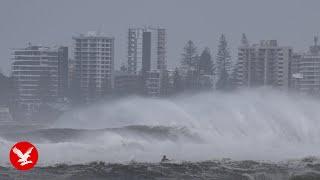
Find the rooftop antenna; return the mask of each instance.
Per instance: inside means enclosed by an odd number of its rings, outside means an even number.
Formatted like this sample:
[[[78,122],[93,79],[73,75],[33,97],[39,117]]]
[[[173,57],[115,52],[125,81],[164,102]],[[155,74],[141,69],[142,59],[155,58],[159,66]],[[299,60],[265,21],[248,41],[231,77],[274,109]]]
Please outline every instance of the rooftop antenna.
[[[245,33],[244,34],[243,32],[241,41],[242,45],[247,46],[249,46],[249,43]]]
[[[318,36],[315,36],[314,39],[314,45],[317,46],[318,42]]]

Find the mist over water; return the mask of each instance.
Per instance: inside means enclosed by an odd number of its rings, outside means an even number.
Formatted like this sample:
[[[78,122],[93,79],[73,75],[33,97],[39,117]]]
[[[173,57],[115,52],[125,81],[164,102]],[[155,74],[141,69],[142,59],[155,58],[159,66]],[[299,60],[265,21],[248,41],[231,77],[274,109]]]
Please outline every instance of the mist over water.
[[[320,100],[263,88],[252,90],[244,90],[234,93],[227,93],[211,92],[192,95],[182,95],[178,97],[167,99],[132,97],[97,104],[89,107],[76,109],[63,115],[48,129],[22,134],[33,142],[39,147],[40,157],[40,164],[47,165],[58,163],[84,163],[94,161],[119,162],[127,162],[132,160],[147,162],[158,162],[165,153],[169,158],[179,161],[187,160],[194,161],[209,160],[223,158],[230,158],[240,160],[265,160],[278,161],[293,158],[300,158],[311,155],[320,156]],[[13,143],[9,136],[0,139],[0,164],[6,164],[8,150]]]

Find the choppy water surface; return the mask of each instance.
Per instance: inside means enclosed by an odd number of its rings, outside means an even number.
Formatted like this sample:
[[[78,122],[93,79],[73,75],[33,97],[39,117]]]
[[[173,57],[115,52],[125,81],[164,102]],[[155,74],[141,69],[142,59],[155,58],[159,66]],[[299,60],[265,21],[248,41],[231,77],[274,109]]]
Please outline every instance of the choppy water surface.
[[[162,164],[156,163],[136,163],[132,162],[128,164],[107,164],[100,162],[78,165],[58,165],[50,167],[36,168],[31,171],[21,173],[9,168],[1,168],[0,175],[1,180],[27,179],[38,180],[95,180],[109,179],[126,180],[142,180],[161,179],[176,180],[174,179],[195,180],[205,179],[216,180],[316,180],[320,179],[320,161],[315,158],[306,158],[301,160],[289,161],[278,163],[247,161],[232,161],[227,159],[194,163],[196,162],[175,162]]]

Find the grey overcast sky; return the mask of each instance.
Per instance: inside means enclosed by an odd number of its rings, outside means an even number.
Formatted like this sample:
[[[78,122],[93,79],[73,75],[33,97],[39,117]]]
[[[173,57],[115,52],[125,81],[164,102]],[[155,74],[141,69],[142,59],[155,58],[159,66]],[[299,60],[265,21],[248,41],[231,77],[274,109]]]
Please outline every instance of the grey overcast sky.
[[[280,45],[291,46],[297,51],[306,50],[313,41],[313,36],[318,34],[320,30],[320,0],[0,0],[0,67],[4,73],[10,73],[10,54],[12,48],[24,47],[28,43],[47,45],[72,45],[72,36],[94,30],[116,37],[116,55],[115,60],[117,65],[126,60],[126,53],[127,31],[128,27],[136,27],[149,25],[167,28],[168,40],[167,60],[170,67],[178,63],[182,49],[187,40],[193,40],[201,51],[207,45],[215,55],[218,38],[221,33],[225,33],[232,51],[233,58],[236,58],[236,48],[239,44],[242,32],[246,33],[251,44],[257,42],[261,39],[277,39]]]

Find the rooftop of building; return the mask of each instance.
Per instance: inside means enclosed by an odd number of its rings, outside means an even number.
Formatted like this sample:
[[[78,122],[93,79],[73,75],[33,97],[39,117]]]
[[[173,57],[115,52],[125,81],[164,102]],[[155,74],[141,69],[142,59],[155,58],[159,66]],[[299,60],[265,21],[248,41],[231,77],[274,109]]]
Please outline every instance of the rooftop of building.
[[[142,27],[129,27],[129,31],[134,31],[138,30],[147,32],[150,31],[161,30],[165,31],[167,29],[160,27],[146,26]]]
[[[310,46],[309,49],[309,53],[313,55],[320,55],[320,45],[318,45],[318,38],[316,35],[314,38],[314,45]]]
[[[92,31],[90,31],[85,34],[81,34],[77,36],[74,36],[71,38],[76,39],[103,39],[114,40],[114,37],[110,36],[107,36],[100,32]]]
[[[52,51],[50,50],[54,51],[58,50],[60,48],[69,48],[66,46],[52,46],[52,47],[40,45],[39,44],[37,45],[33,45],[32,43],[28,43],[26,47],[22,48],[15,48],[12,50],[17,51]]]
[[[276,41],[278,40],[261,40],[259,41],[261,42],[252,44],[250,45],[248,44],[244,45],[242,44],[238,47],[241,48],[267,48],[265,49],[283,48],[292,49],[292,47],[288,46],[279,46],[278,42]]]

